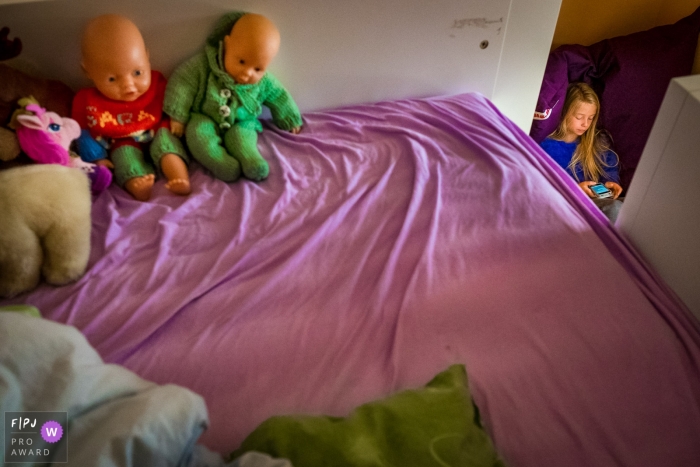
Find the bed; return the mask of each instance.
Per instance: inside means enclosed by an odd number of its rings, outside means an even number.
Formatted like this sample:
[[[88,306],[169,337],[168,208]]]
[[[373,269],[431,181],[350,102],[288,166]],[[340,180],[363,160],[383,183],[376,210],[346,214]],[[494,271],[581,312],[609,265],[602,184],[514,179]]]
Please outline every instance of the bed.
[[[267,182],[222,183],[195,166],[192,175],[194,193],[186,198],[168,195],[160,184],[151,202],[139,203],[114,186],[94,201],[91,257],[87,274],[75,284],[58,288],[44,286],[21,298],[49,319],[78,327],[106,362],[123,365],[149,381],[182,385],[205,397],[212,424],[200,441],[214,451],[229,452],[263,419],[285,413],[345,414],[355,406],[402,389],[420,386],[452,362],[466,365],[472,394],[496,446],[507,465],[690,465],[700,457],[699,328],[690,315],[568,178],[548,160],[536,144],[482,95],[464,94],[445,98],[401,100],[306,113],[304,132],[295,136],[267,127],[259,139],[262,152],[272,167]]]
[[[453,363],[465,366],[474,403],[499,455],[507,466],[695,466],[700,458],[700,324],[644,260],[522,128],[497,104],[504,96],[495,92],[458,92],[436,97],[397,97],[304,110],[304,130],[298,135],[281,132],[265,121],[258,148],[270,165],[270,178],[259,183],[244,180],[229,184],[217,180],[194,162],[191,168],[192,194],[186,198],[170,195],[159,180],[149,203],[137,202],[115,185],[93,200],[91,250],[87,273],[75,283],[61,287],[43,286],[0,305],[27,304],[38,308],[46,320],[75,326],[106,363],[116,364],[151,382],[183,386],[204,398],[210,423],[198,442],[215,452],[229,454],[268,417],[286,414],[321,414],[343,417],[362,404],[423,385]]]

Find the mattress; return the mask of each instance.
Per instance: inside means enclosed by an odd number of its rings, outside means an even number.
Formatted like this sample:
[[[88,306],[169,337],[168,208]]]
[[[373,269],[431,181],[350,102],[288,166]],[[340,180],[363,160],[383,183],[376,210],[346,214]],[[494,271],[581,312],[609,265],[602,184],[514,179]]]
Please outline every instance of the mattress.
[[[402,389],[421,386],[450,364],[465,364],[471,391],[486,429],[507,466],[700,465],[700,327],[683,305],[560,168],[526,135],[478,93],[445,97],[393,101],[306,113],[302,133],[293,136],[266,123],[258,145],[270,168],[270,178],[258,183],[244,180],[229,184],[217,180],[194,162],[191,168],[192,195],[172,196],[158,180],[151,201],[137,202],[115,185],[94,200],[89,270],[78,282],[59,288],[46,285],[4,304],[22,302],[38,307],[45,318],[77,327],[107,362],[123,365],[149,381],[182,385],[204,397],[212,424],[200,440],[216,452],[230,453],[263,419],[289,413],[345,415],[354,407]]]

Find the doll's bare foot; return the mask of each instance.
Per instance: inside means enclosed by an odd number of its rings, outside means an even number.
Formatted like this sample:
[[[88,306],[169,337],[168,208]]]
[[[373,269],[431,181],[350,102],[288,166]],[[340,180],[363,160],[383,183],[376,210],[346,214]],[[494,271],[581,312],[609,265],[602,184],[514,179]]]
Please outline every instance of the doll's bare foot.
[[[125,190],[131,194],[136,200],[142,201],[146,201],[150,199],[152,188],[154,184],[155,177],[152,173],[144,176],[136,177],[129,179],[125,184]]]
[[[166,189],[167,189],[173,193],[179,195],[189,195],[191,191],[190,183],[189,180],[183,179],[177,179],[169,180],[165,185]]]
[[[164,155],[161,159],[160,163],[161,169],[168,181],[164,187],[175,194],[182,195],[186,195],[190,194],[191,190],[187,166],[183,159],[175,154],[170,153]]]

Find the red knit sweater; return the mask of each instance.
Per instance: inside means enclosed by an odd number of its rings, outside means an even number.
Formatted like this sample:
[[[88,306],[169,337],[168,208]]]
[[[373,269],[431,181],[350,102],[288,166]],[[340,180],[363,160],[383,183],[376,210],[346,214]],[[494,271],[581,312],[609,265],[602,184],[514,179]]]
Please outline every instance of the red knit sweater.
[[[151,84],[148,90],[136,100],[131,102],[117,101],[105,97],[95,88],[86,88],[79,90],[73,100],[72,117],[78,122],[82,128],[88,128],[93,137],[101,136],[105,138],[115,139],[124,138],[144,130],[157,129],[167,122],[161,122],[164,116],[162,110],[165,89],[167,82],[164,76],[158,71],[151,71]]]

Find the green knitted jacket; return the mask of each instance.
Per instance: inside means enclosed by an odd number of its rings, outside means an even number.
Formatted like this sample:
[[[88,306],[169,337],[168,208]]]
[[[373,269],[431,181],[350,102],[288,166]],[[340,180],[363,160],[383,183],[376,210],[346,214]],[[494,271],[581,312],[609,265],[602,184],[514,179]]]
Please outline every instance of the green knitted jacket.
[[[236,84],[223,67],[223,38],[228,34],[234,24],[245,12],[232,12],[219,19],[214,31],[207,40],[204,50],[179,66],[169,79],[166,90],[163,110],[173,119],[186,124],[192,112],[201,113],[213,119],[220,128],[227,128],[235,124],[262,132],[262,126],[258,118],[261,114],[263,105],[269,108],[274,122],[279,127],[287,131],[302,125],[302,119],[298,107],[289,93],[273,75],[267,72],[257,84]]]

